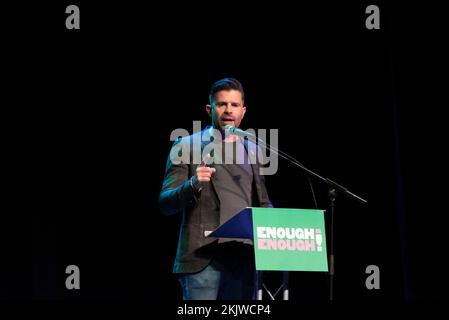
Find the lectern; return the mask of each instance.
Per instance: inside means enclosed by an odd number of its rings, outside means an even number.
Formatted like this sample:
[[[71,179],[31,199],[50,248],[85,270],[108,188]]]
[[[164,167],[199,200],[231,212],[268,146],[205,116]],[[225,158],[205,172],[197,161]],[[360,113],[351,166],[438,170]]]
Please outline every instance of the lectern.
[[[274,300],[277,294],[282,290],[284,300],[288,300],[289,296],[288,281],[288,271],[309,271],[328,272],[324,216],[324,210],[307,209],[261,208],[249,207],[244,209],[213,231],[209,233],[207,237],[253,239],[257,280],[255,285],[256,289],[256,300],[262,300],[263,288],[269,293],[270,299]],[[279,289],[273,294],[265,286],[262,279],[262,271],[283,271],[283,282]]]

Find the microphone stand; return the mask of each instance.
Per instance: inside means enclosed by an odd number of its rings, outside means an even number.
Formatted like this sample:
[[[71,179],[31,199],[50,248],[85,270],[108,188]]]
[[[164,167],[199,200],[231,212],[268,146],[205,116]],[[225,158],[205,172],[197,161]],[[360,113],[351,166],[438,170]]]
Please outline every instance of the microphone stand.
[[[247,133],[236,128],[234,128],[230,131],[234,134],[244,138],[245,137],[249,140],[260,145],[265,148],[269,148],[270,152],[273,152],[282,158],[288,161],[293,165],[302,170],[308,177],[312,177],[319,181],[328,185],[329,189],[328,196],[329,196],[331,212],[330,225],[330,241],[329,264],[329,300],[334,300],[334,257],[335,259],[334,250],[334,213],[336,197],[338,192],[345,195],[354,200],[362,204],[366,204],[368,201],[351,192],[343,186],[333,181],[318,174],[307,168],[294,158],[286,153],[270,145],[261,139],[251,133]]]

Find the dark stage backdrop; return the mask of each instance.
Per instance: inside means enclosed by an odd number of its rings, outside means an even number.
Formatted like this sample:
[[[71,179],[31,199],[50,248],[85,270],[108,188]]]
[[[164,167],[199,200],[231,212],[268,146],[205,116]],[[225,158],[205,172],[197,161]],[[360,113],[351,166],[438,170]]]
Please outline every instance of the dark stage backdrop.
[[[335,214],[335,300],[363,299],[447,298],[445,219],[447,214],[448,144],[447,58],[446,35],[442,34],[444,10],[423,2],[420,6],[380,3],[381,30],[365,29],[365,7],[371,3],[342,3],[290,4],[286,2],[247,4],[232,1],[172,3],[142,6],[137,4],[93,5],[82,1],[81,6],[81,30],[65,30],[65,4],[45,5],[46,15],[34,43],[34,92],[39,103],[36,111],[38,152],[34,155],[39,181],[36,191],[39,199],[33,219],[32,299],[135,299],[180,300],[181,292],[171,269],[176,250],[180,217],[162,217],[157,202],[170,144],[169,137],[172,130],[182,128],[192,131],[192,120],[201,120],[204,127],[210,123],[205,111],[210,85],[220,78],[231,76],[240,79],[247,91],[247,112],[242,128],[279,128],[279,148],[295,157],[311,169],[342,184],[369,201],[366,207],[339,195]],[[299,170],[280,160],[277,175],[267,177],[267,188],[275,207],[314,208],[307,181]],[[326,273],[291,273],[291,300],[326,300],[328,292],[328,279]],[[65,267],[72,264],[78,265],[81,272],[81,290],[65,289]],[[367,290],[365,269],[369,264],[380,267],[380,290]],[[328,209],[327,187],[314,182],[319,208]],[[5,298],[26,298],[30,291],[17,289]],[[267,282],[276,284],[278,274],[267,273]]]

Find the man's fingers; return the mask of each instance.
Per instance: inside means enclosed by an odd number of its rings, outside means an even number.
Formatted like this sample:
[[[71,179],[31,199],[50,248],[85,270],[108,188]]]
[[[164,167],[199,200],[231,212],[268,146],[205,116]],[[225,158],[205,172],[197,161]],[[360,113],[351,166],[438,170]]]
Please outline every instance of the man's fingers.
[[[197,169],[197,173],[215,173],[216,171],[216,169],[215,168],[207,167],[198,167]]]
[[[199,178],[206,177],[210,178],[212,174],[213,173],[207,172],[202,172],[204,173],[199,173],[198,176]]]
[[[202,160],[201,164],[197,167],[196,171],[197,177],[200,182],[209,182],[211,178],[212,174],[216,172],[216,170],[215,168],[207,167],[207,164],[209,160],[210,156],[210,154],[207,154],[205,158]]]
[[[210,181],[210,179],[211,177],[207,175],[201,175],[203,176],[198,176],[198,180],[201,182]]]

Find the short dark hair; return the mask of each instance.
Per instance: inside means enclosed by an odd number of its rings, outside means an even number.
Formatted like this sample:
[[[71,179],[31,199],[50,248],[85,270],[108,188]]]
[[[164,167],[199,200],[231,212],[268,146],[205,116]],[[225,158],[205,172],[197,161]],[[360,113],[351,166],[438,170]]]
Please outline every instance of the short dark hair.
[[[240,91],[242,98],[243,102],[245,98],[243,87],[242,85],[237,79],[233,78],[225,78],[220,80],[219,80],[214,83],[211,88],[209,96],[210,103],[212,103],[214,95],[218,92],[221,91],[226,90],[224,91],[235,90]]]

